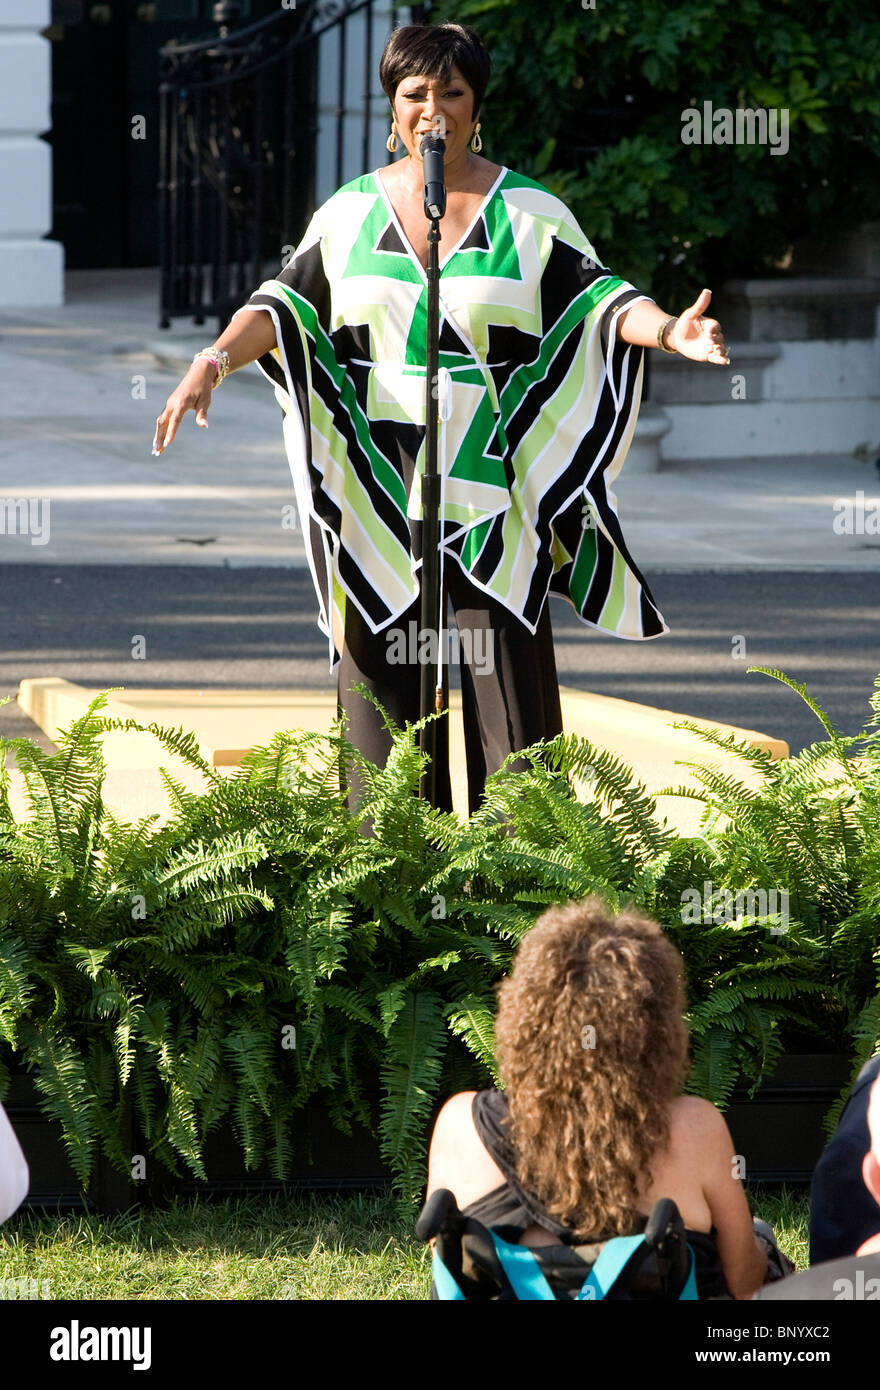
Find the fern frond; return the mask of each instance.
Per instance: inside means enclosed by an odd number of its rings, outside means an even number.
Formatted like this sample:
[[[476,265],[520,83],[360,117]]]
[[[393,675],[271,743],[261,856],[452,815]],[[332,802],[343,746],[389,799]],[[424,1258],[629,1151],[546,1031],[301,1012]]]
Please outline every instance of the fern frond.
[[[829,1110],[823,1121],[823,1128],[829,1137],[833,1134],[859,1073],[868,1061],[880,1054],[880,992],[865,1005],[851,1026],[850,1031],[856,1041],[856,1045],[849,1079],[846,1086]]]
[[[219,785],[222,780],[222,776],[213,765],[207,762],[201,754],[196,735],[180,726],[176,729],[160,725],[154,722],[144,725],[134,718],[122,719],[117,718],[113,719],[105,718],[100,723],[100,732],[136,732],[153,734],[167,750],[203,774],[209,784]]]
[[[749,666],[746,673],[757,672],[766,675],[780,682],[797,693],[819,721],[827,733],[829,741],[839,750],[842,762],[846,761],[845,750],[851,743],[833,723],[828,715],[808,693],[804,684],[795,681],[777,669],[758,666]]]
[[[739,1064],[734,1038],[725,1028],[714,1027],[698,1038],[694,1047],[693,1062],[686,1088],[687,1093],[700,1096],[723,1110],[728,1104],[739,1074]]]
[[[274,1045],[265,1028],[243,1027],[223,1039],[223,1048],[231,1060],[233,1070],[241,1084],[240,1093],[254,1098],[266,1115],[270,1114],[268,1090],[273,1075],[274,1055]]]
[[[459,1000],[447,1009],[448,1026],[453,1035],[461,1039],[472,1055],[486,1067],[497,1086],[500,1079],[495,1055],[494,1012],[490,1001],[482,996],[471,994]]]
[[[34,1081],[41,1096],[40,1107],[48,1117],[61,1125],[64,1144],[73,1169],[83,1186],[87,1184],[92,1168],[96,1126],[96,1098],[88,1079],[82,1055],[72,1042],[52,1032],[29,1028],[24,1040],[28,1067],[35,1072]]]
[[[381,1073],[383,1092],[380,1126],[382,1153],[396,1175],[399,1189],[406,1200],[416,1201],[424,1187],[423,1159],[426,1146],[426,1127],[441,1074],[445,1034],[443,999],[433,992],[421,990],[408,993],[397,1011],[389,1033]]]

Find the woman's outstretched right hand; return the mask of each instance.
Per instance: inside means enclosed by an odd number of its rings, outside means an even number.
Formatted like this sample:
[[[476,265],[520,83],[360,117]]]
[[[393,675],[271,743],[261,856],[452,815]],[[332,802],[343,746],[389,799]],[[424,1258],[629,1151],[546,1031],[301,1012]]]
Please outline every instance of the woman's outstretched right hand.
[[[174,438],[180,423],[187,411],[194,410],[196,417],[196,425],[208,428],[207,412],[211,403],[215,368],[209,360],[204,359],[192,364],[176,389],[167,399],[165,407],[157,420],[152,450],[153,456],[162,454]]]

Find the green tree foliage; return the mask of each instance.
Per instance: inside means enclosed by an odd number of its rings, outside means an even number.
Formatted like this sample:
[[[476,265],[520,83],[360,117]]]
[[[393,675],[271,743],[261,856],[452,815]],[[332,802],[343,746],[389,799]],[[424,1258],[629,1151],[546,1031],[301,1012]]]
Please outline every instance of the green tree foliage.
[[[797,0],[687,0],[616,0],[586,8],[576,0],[556,6],[527,0],[444,0],[430,9],[433,20],[452,19],[474,26],[492,52],[494,72],[482,115],[485,155],[539,179],[567,202],[608,266],[675,308],[690,302],[705,283],[716,287],[733,276],[774,274],[795,241],[809,235],[827,243],[851,226],[880,216],[880,25],[875,0],[834,0],[808,6]],[[682,144],[682,112],[707,100],[717,109],[772,108],[789,111],[788,152],[772,155],[768,145]],[[631,130],[603,132],[601,110],[615,107],[634,112]]]

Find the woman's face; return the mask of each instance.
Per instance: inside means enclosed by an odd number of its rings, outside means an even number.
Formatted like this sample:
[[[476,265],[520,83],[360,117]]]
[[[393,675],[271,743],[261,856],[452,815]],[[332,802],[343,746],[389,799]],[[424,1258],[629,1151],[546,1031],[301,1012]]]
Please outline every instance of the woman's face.
[[[423,136],[435,130],[434,117],[441,116],[445,119],[446,161],[450,162],[464,153],[473,133],[475,123],[473,116],[474,92],[457,67],[453,66],[447,81],[422,77],[408,77],[399,82],[394,101],[394,116],[401,139],[410,155],[420,159],[419,145]]]

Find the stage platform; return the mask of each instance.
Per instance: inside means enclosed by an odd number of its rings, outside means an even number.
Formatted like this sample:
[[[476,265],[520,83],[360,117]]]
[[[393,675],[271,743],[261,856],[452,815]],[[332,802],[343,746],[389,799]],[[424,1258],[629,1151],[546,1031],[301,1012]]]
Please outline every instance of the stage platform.
[[[193,731],[204,759],[227,774],[233,772],[248,748],[269,744],[275,731],[299,728],[326,733],[336,713],[336,691],[300,690],[134,688],[117,690],[108,701],[106,717]],[[734,772],[751,786],[758,780],[745,762],[708,744],[691,731],[674,729],[672,724],[688,716],[631,702],[562,687],[564,729],[609,750],[631,766],[651,793],[666,785],[695,785],[691,772],[679,762],[711,763]],[[156,812],[164,822],[169,812],[169,799],[159,772],[161,766],[189,789],[202,791],[206,784],[201,774],[163,748],[153,734],[113,732],[103,737],[104,754],[108,767],[104,798],[115,813],[131,821]],[[49,675],[22,681],[18,693],[18,703],[52,741],[84,712],[98,691]],[[453,794],[456,812],[467,814],[465,765],[460,693],[453,690],[450,703]],[[694,834],[699,824],[701,804],[685,798],[665,797],[658,802],[658,818],[682,834]],[[786,741],[755,731],[695,719],[702,727],[713,728],[770,752],[775,759],[789,756]],[[11,799],[15,816],[20,817],[23,806],[21,774],[13,769]]]

